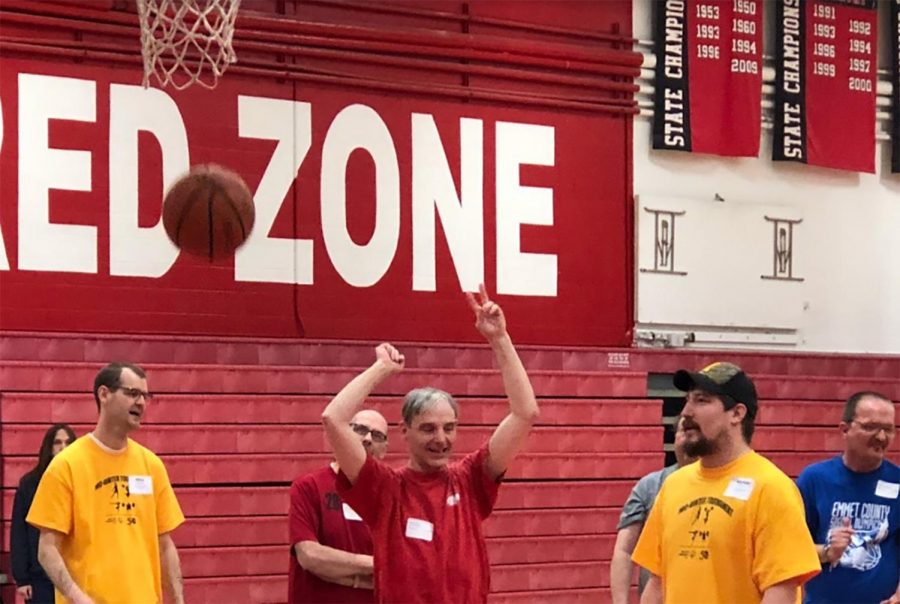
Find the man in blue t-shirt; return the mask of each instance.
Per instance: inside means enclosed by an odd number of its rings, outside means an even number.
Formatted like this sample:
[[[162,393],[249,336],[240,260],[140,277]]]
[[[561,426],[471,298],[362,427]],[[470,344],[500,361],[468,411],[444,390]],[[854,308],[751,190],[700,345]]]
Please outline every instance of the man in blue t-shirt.
[[[807,523],[825,569],[806,584],[804,603],[900,604],[900,468],[884,458],[895,434],[895,410],[890,400],[874,391],[853,394],[846,402],[840,427],[845,443],[843,455],[810,465],[799,476],[797,483],[805,504]]]

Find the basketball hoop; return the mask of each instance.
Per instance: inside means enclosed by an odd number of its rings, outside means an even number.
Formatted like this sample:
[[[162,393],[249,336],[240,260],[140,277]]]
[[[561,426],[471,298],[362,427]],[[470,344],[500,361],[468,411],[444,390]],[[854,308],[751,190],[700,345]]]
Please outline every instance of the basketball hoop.
[[[233,48],[233,34],[240,0],[138,0],[144,70],[143,87],[148,88],[151,73],[162,88],[170,84],[178,90],[182,90],[195,83],[212,90],[229,65],[237,60]]]

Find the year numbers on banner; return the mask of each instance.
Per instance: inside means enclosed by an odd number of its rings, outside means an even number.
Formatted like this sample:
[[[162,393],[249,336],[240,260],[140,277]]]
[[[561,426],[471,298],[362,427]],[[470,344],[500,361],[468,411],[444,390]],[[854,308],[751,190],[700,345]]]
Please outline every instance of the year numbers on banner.
[[[814,46],[814,54],[818,56],[830,58],[835,58],[835,45],[831,44],[817,42]]]
[[[740,73],[759,74],[759,69],[758,64],[756,61],[744,59],[738,59],[734,58],[731,60],[730,71],[733,73]]]
[[[871,24],[870,22],[851,19],[850,22],[850,26],[849,30],[851,34],[871,35]]]
[[[756,23],[753,21],[741,19],[732,19],[732,31],[736,33],[755,35],[756,31]]]
[[[850,71],[855,72],[870,73],[871,61],[866,59],[850,58]]]
[[[732,39],[732,52],[736,52],[756,55],[756,43],[755,41],[737,38]]]
[[[720,28],[719,26],[704,24],[697,24],[697,37],[703,39],[713,39],[717,40],[720,39]]]
[[[869,41],[857,39],[850,39],[849,44],[850,52],[852,53],[871,54],[871,44]]]
[[[826,63],[814,62],[813,69],[813,75],[820,75],[828,77],[835,77],[836,73],[835,66],[834,64]]]
[[[819,37],[831,39],[834,39],[836,35],[836,28],[834,25],[830,25],[818,23],[814,24],[814,34]]]
[[[733,7],[734,12],[743,14],[752,15],[756,14],[757,7],[755,3],[750,0],[734,0]]]
[[[697,45],[697,54],[698,58],[705,59],[720,59],[719,47],[716,45],[707,44]]]
[[[697,17],[699,18],[716,20],[720,18],[720,7],[717,5],[697,4]]]
[[[849,77],[849,89],[853,91],[858,91],[871,93],[873,88],[872,87],[872,81],[869,79],[860,78],[856,77]]]
[[[814,17],[832,20],[836,19],[836,12],[834,7],[820,4],[814,4]]]

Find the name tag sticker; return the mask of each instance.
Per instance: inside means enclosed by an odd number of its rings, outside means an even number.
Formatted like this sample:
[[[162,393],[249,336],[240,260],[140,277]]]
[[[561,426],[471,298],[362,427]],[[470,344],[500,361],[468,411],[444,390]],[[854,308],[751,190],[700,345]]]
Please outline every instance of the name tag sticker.
[[[891,499],[897,499],[900,494],[900,484],[878,480],[875,491],[875,495],[881,497]]]
[[[433,539],[433,534],[434,528],[433,524],[427,521],[414,518],[408,518],[406,528],[406,537],[431,542]]]
[[[343,514],[345,519],[353,521],[362,521],[362,519],[348,504],[344,502],[343,504]]]
[[[128,477],[128,483],[129,493],[132,495],[152,495],[153,491],[152,476],[145,476],[133,475]]]
[[[750,478],[734,478],[729,484],[724,493],[724,497],[729,497],[745,501],[748,500],[755,486],[754,480]]]

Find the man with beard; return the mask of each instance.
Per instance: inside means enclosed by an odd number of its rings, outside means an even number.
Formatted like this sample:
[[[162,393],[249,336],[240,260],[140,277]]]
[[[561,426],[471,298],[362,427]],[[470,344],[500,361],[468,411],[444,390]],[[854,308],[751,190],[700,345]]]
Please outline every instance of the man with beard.
[[[804,596],[804,603],[900,604],[900,504],[900,468],[884,457],[895,435],[895,409],[890,400],[877,392],[858,392],[847,400],[839,426],[844,440],[844,454],[808,466],[799,477],[797,483],[805,503],[807,524],[825,571],[808,583]]]
[[[486,443],[460,460],[451,463],[450,457],[457,432],[459,406],[450,394],[434,388],[417,388],[406,395],[402,409],[402,430],[411,456],[405,468],[393,469],[367,455],[347,423],[377,385],[404,368],[404,356],[389,343],[377,346],[375,363],[351,381],[332,400],[321,417],[342,473],[337,484],[340,495],[359,513],[372,530],[375,552],[375,595],[378,602],[431,603],[442,602],[486,602],[490,585],[490,571],[482,523],[491,513],[498,493],[499,481],[526,440],[539,411],[531,384],[510,338],[501,308],[489,299],[482,284],[478,301],[469,293],[467,299],[474,314],[476,327],[492,348],[509,403],[509,411]]]
[[[683,418],[679,415],[676,419],[673,449],[676,459],[676,463],[648,474],[639,480],[632,490],[622,509],[617,529],[617,536],[610,566],[610,582],[613,604],[628,604],[633,574],[631,556],[644,524],[663,483],[670,475],[678,469],[696,461],[695,457],[687,455],[684,450],[685,441],[684,436]],[[641,594],[649,577],[649,572],[641,568],[639,574],[638,594]]]
[[[685,452],[701,460],[673,474],[663,485],[635,549],[633,561],[653,573],[640,600],[644,604],[742,603],[793,604],[798,601],[801,585],[821,570],[813,542],[805,527],[802,498],[793,482],[774,465],[750,448],[758,406],[755,385],[739,366],[719,361],[698,372],[678,371],[674,377],[674,386],[687,393],[684,409]]]
[[[373,601],[373,548],[371,534],[359,515],[337,493],[338,462],[333,462],[327,466],[299,477],[293,483],[290,490],[289,529],[292,552],[290,558],[288,603],[295,604],[306,602],[327,603],[364,603]],[[381,414],[371,409],[363,409],[356,414],[348,424],[364,447],[366,454],[380,460],[384,458],[388,444],[388,424]]]

